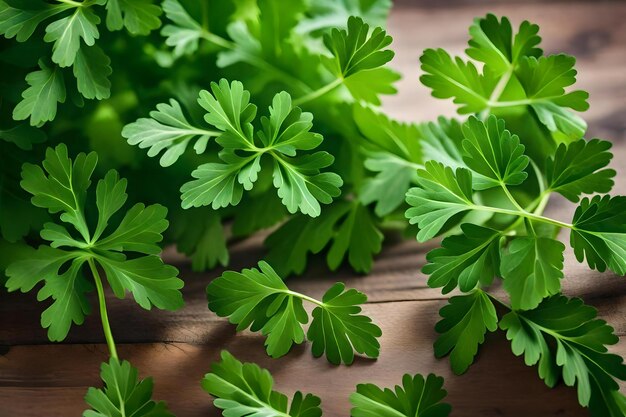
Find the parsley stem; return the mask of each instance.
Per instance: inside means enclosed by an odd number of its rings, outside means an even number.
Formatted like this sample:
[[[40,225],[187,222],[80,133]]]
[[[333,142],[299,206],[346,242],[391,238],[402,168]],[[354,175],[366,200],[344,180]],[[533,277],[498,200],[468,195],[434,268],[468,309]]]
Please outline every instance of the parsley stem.
[[[103,329],[111,357],[118,360],[118,357],[115,344],[108,319],[105,296],[101,278],[92,257],[88,261],[96,286],[97,290],[101,320]]]
[[[524,217],[525,218],[550,224],[560,227],[569,228],[569,229],[573,228],[573,225],[568,223],[563,222],[540,215],[534,213],[530,213],[526,211],[512,210],[494,207],[485,206],[479,205],[472,205],[472,209],[485,211],[490,212]]]
[[[525,211],[519,204],[515,198],[512,195],[508,189],[508,188],[504,183],[500,183],[502,189],[507,197],[516,208],[521,211]]]
[[[294,291],[288,290],[283,292],[289,295],[294,296],[312,303],[323,307],[325,304],[322,302],[318,300],[303,294]]]
[[[342,78],[338,78],[330,83],[320,88],[305,95],[294,100],[293,103],[294,106],[299,106],[306,103],[314,100],[328,93],[336,88],[343,83],[344,79]]]

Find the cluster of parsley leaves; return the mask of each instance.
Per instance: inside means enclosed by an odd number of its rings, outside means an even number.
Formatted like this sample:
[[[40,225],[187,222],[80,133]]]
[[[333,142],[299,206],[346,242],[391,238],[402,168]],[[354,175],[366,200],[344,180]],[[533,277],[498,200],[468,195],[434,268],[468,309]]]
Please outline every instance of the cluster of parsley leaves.
[[[369,272],[388,225],[415,225],[419,242],[445,234],[441,247],[429,252],[424,270],[431,287],[461,291],[442,308],[434,354],[449,357],[453,371],[463,374],[471,364],[487,332],[504,329],[515,353],[539,368],[539,376],[551,387],[561,380],[577,387],[579,402],[597,416],[622,416],[626,403],[617,381],[626,379],[623,359],[607,351],[619,339],[592,307],[560,294],[565,246],[555,238],[561,229],[568,229],[575,257],[597,270],[626,274],[626,197],[603,195],[613,187],[610,142],[584,138],[586,123],[574,112],[588,109],[587,92],[568,88],[576,82],[575,58],[564,54],[543,55],[538,26],[524,21],[516,31],[508,19],[489,15],[472,23],[466,61],[439,48],[423,51],[421,81],[438,98],[452,98],[468,120],[443,119],[423,124],[399,123],[380,112],[381,96],[394,93],[399,75],[389,68],[391,38],[383,28],[391,2],[275,0],[207,2],[164,0],[160,5],[150,0],[0,0],[0,67],[7,76],[0,105],[0,151],[10,156],[0,169],[0,233],[19,259],[6,269],[8,290],[28,291],[39,285],[38,299],[52,301],[41,317],[51,340],[64,340],[73,324],[81,324],[92,309],[86,295],[95,289],[111,358],[101,369],[106,388],[88,390],[86,417],[132,414],[170,416],[165,405],[151,400],[152,380],[139,380],[136,368],[118,358],[106,312],[101,273],[119,298],[130,292],[141,307],[175,309],[183,304],[176,269],[161,262],[159,242],[175,242],[197,271],[229,263],[228,242],[278,225],[266,240],[267,260],[254,269],[225,273],[206,288],[210,309],[239,326],[263,333],[269,356],[278,357],[308,338],[315,356],[325,355],[331,363],[352,363],[355,353],[377,358],[381,331],[361,310],[365,295],[338,282],[319,300],[288,290],[281,277],[305,271],[309,255],[324,253],[330,270],[347,261],[356,272]],[[320,398],[296,392],[289,408],[287,397],[273,390],[270,373],[225,354],[202,383],[226,414],[243,415],[320,416]],[[353,416],[448,415],[441,378],[406,375],[394,392],[364,383],[351,398]],[[554,192],[579,205],[570,223],[546,217],[542,213]],[[70,159],[65,145],[45,149],[45,141],[98,150],[103,175],[93,192],[90,186],[97,159],[93,152]],[[123,214],[127,184],[112,167],[129,177],[132,199],[163,202],[163,206],[136,204]],[[499,300],[489,290],[494,279],[501,279],[509,301]],[[43,244],[35,250],[19,242],[36,230]],[[306,334],[302,327],[310,320],[302,301],[316,305]],[[174,226],[167,232],[166,212]],[[146,183],[151,174],[163,180]]]
[[[488,15],[472,24],[467,55],[481,64],[451,56],[443,49],[427,49],[422,56],[423,82],[437,98],[453,98],[461,114],[471,114],[465,122],[443,119],[421,126],[424,162],[413,180],[416,186],[408,190],[406,217],[418,227],[417,238],[421,243],[444,233],[440,248],[429,251],[423,271],[428,277],[428,285],[445,293],[459,290],[439,312],[442,318],[435,328],[440,335],[434,345],[436,357],[450,356],[451,369],[458,374],[465,372],[472,363],[488,331],[505,330],[515,355],[523,355],[526,365],[538,364],[540,377],[552,388],[560,379],[567,385],[576,387],[580,404],[589,408],[592,416],[622,416],[626,410],[626,400],[617,381],[626,380],[626,366],[621,357],[608,351],[619,340],[611,326],[597,317],[597,311],[579,299],[561,295],[565,245],[556,239],[559,232],[566,229],[576,259],[599,271],[609,270],[618,275],[626,275],[626,197],[609,195],[616,172],[609,168],[611,142],[584,138],[586,123],[570,110],[586,110],[588,93],[578,90],[566,91],[575,81],[574,57],[562,54],[545,56],[539,48],[538,26],[523,21],[515,33],[509,19]],[[570,223],[542,215],[551,195],[557,193],[578,205]],[[508,300],[500,299],[489,291],[494,279],[502,279]],[[498,316],[498,309],[506,311],[503,316]]]

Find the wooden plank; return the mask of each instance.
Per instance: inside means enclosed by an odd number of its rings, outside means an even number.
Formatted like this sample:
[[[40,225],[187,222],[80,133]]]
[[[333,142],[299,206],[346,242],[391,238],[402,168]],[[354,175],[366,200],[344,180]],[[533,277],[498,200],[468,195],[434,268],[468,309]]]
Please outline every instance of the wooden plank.
[[[274,375],[278,388],[291,394],[296,388],[322,396],[325,416],[347,416],[349,411],[348,397],[358,383],[368,381],[387,386],[398,383],[403,373],[435,373],[446,376],[446,387],[450,394],[449,401],[455,405],[455,416],[559,416],[582,416],[586,414],[577,404],[574,390],[562,386],[550,391],[536,375],[536,369],[524,366],[522,359],[513,357],[508,343],[500,332],[489,337],[477,363],[465,376],[452,377],[447,359],[437,360],[432,355],[432,342],[434,338],[433,317],[444,301],[410,301],[367,305],[366,312],[377,318],[383,330],[382,355],[378,361],[359,359],[350,367],[329,365],[324,358],[313,359],[308,344],[297,348],[285,357],[275,360],[268,358],[263,351],[263,338],[253,334],[235,334],[231,326],[224,322],[206,325],[203,332],[205,340],[202,344],[175,343],[119,345],[120,355],[137,365],[143,374],[155,377],[157,398],[167,400],[178,417],[218,415],[211,410],[209,398],[197,384],[222,349],[227,349],[243,360],[256,362],[269,369]],[[82,397],[88,386],[98,383],[99,362],[107,359],[106,345],[75,345],[19,346],[12,348],[0,361],[0,404],[6,415],[34,416],[44,410],[54,410],[61,415],[78,415],[83,408]],[[626,347],[621,345],[616,352],[626,354]],[[32,404],[35,395],[40,406]]]

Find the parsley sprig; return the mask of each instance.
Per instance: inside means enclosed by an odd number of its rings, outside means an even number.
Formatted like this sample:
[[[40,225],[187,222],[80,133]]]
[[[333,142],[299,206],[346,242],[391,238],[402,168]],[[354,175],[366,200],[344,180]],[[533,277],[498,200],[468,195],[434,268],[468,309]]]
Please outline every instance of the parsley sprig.
[[[539,364],[539,376],[551,387],[561,378],[567,386],[577,386],[579,402],[595,416],[623,416],[625,399],[616,380],[626,380],[626,368],[621,357],[608,353],[607,347],[618,342],[612,327],[596,317],[596,310],[578,299],[561,296],[565,245],[556,239],[561,230],[567,230],[576,259],[599,271],[609,270],[620,275],[626,275],[626,197],[606,195],[612,188],[615,171],[609,168],[611,142],[582,138],[587,125],[567,109],[586,110],[587,92],[564,90],[575,82],[574,58],[564,55],[541,56],[537,26],[524,21],[515,34],[508,19],[488,15],[472,24],[467,55],[484,64],[480,72],[472,62],[454,59],[444,50],[427,49],[422,57],[422,82],[433,90],[433,97],[453,98],[461,113],[474,113],[464,122],[443,119],[421,126],[424,160],[406,196],[408,221],[418,227],[417,238],[422,243],[444,233],[440,248],[429,251],[424,269],[430,287],[441,288],[444,294],[457,289],[464,294],[453,296],[440,311],[441,321],[435,326],[440,335],[434,345],[437,357],[449,356],[454,373],[464,373],[472,363],[488,332],[505,329],[515,355],[524,355],[527,365]],[[543,212],[555,192],[578,205],[570,222],[545,216]],[[488,291],[494,279],[501,279],[509,300],[500,300]],[[508,311],[499,319],[498,310]]]
[[[51,299],[52,303],[42,314],[41,323],[47,330],[51,341],[64,341],[73,323],[81,325],[91,308],[87,295],[95,286],[103,330],[111,358],[109,362],[102,365],[102,378],[107,386],[105,391],[90,389],[85,399],[96,411],[85,411],[85,417],[106,416],[110,415],[171,416],[163,403],[156,403],[151,400],[152,380],[137,381],[137,370],[126,361],[120,362],[109,322],[101,270],[117,298],[124,298],[128,290],[138,304],[147,310],[154,306],[162,309],[175,310],[183,306],[182,293],[183,281],[177,278],[178,270],[162,262],[158,243],[163,239],[161,234],[167,227],[166,208],[157,204],[149,206],[137,203],[124,213],[120,212],[128,197],[126,193],[127,182],[113,169],[97,182],[95,193],[95,211],[90,210],[89,195],[91,180],[98,159],[96,153],[80,153],[72,160],[65,145],[61,144],[54,148],[48,148],[42,166],[27,163],[23,165],[21,186],[32,195],[32,205],[46,209],[60,221],[45,223],[40,238],[50,243],[42,245],[27,257],[11,264],[6,271],[8,278],[5,285],[9,291],[29,291],[39,284],[43,283],[37,295],[39,301]],[[89,269],[91,276],[84,274],[85,266]]]
[[[208,307],[220,316],[227,317],[240,331],[249,327],[254,331],[260,331],[267,338],[265,343],[267,352],[272,357],[284,356],[294,344],[302,343],[305,338],[305,333],[301,326],[309,321],[309,316],[303,306],[303,300],[316,306],[311,314],[313,318],[306,334],[307,339],[312,342],[313,355],[317,357],[326,354],[327,359],[334,364],[344,363],[349,364],[353,363],[355,351],[372,358],[378,357],[380,346],[378,339],[382,333],[379,327],[368,317],[362,314],[360,305],[366,302],[368,297],[354,289],[346,289],[344,284],[338,283],[329,288],[320,300],[290,290],[267,262],[259,262],[259,268],[244,269],[240,272],[227,271],[220,277],[211,282],[207,288]]]

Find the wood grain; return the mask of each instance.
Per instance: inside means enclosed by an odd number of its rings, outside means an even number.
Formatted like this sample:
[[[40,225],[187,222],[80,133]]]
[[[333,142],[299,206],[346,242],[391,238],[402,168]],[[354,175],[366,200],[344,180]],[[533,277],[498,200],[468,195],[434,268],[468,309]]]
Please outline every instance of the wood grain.
[[[447,359],[435,360],[432,350],[439,308],[446,302],[440,292],[427,287],[425,277],[419,272],[426,252],[436,243],[425,245],[398,240],[387,245],[369,276],[354,275],[347,268],[333,274],[313,259],[307,275],[290,280],[292,289],[319,297],[334,281],[342,281],[367,293],[370,299],[365,309],[383,329],[381,357],[376,361],[360,359],[351,367],[333,367],[323,359],[312,359],[308,345],[300,346],[285,357],[274,361],[265,356],[262,337],[249,333],[235,334],[233,327],[207,310],[204,289],[209,281],[222,272],[190,273],[185,261],[172,253],[169,258],[180,266],[185,282],[186,307],[178,312],[143,311],[130,300],[118,300],[109,295],[110,318],[121,356],[139,368],[142,375],[155,377],[157,398],[167,400],[178,417],[219,416],[197,383],[223,349],[228,349],[243,360],[253,361],[272,370],[278,388],[290,393],[297,389],[321,395],[326,416],[349,416],[348,396],[357,383],[366,381],[388,386],[398,383],[403,372],[444,375],[454,416],[584,416],[588,413],[577,405],[575,391],[563,386],[550,390],[522,360],[513,356],[501,331],[490,335],[476,362],[464,376],[452,376]],[[467,39],[467,27],[473,18],[489,11],[510,16],[516,23],[526,18],[540,24],[546,51],[571,53],[578,57],[579,86],[591,92],[591,110],[584,116],[590,122],[589,135],[611,139],[615,144],[615,170],[626,172],[626,26],[626,2],[487,2],[411,2],[406,0],[391,15],[390,26],[397,55],[392,64],[404,74],[399,94],[386,100],[385,107],[395,117],[406,120],[429,120],[440,114],[452,115],[455,109],[450,102],[433,99],[419,83],[419,55],[425,47],[442,47],[461,54]],[[89,317],[84,325],[73,329],[65,344],[48,344],[45,331],[39,327],[39,316],[44,306],[36,302],[34,294],[3,294],[0,309],[0,417],[73,416],[84,410],[83,397],[88,386],[98,385],[99,362],[108,359],[97,314]],[[600,316],[613,325],[620,336],[626,335],[626,286],[623,278],[592,271],[576,261],[568,249],[563,290],[569,296],[579,296],[598,308]],[[253,265],[263,254],[260,236],[234,245],[231,269]],[[563,220],[571,217],[573,207],[567,202],[556,198],[547,213]],[[617,193],[626,194],[626,176],[617,177]],[[626,357],[626,343],[622,340],[612,351]]]

